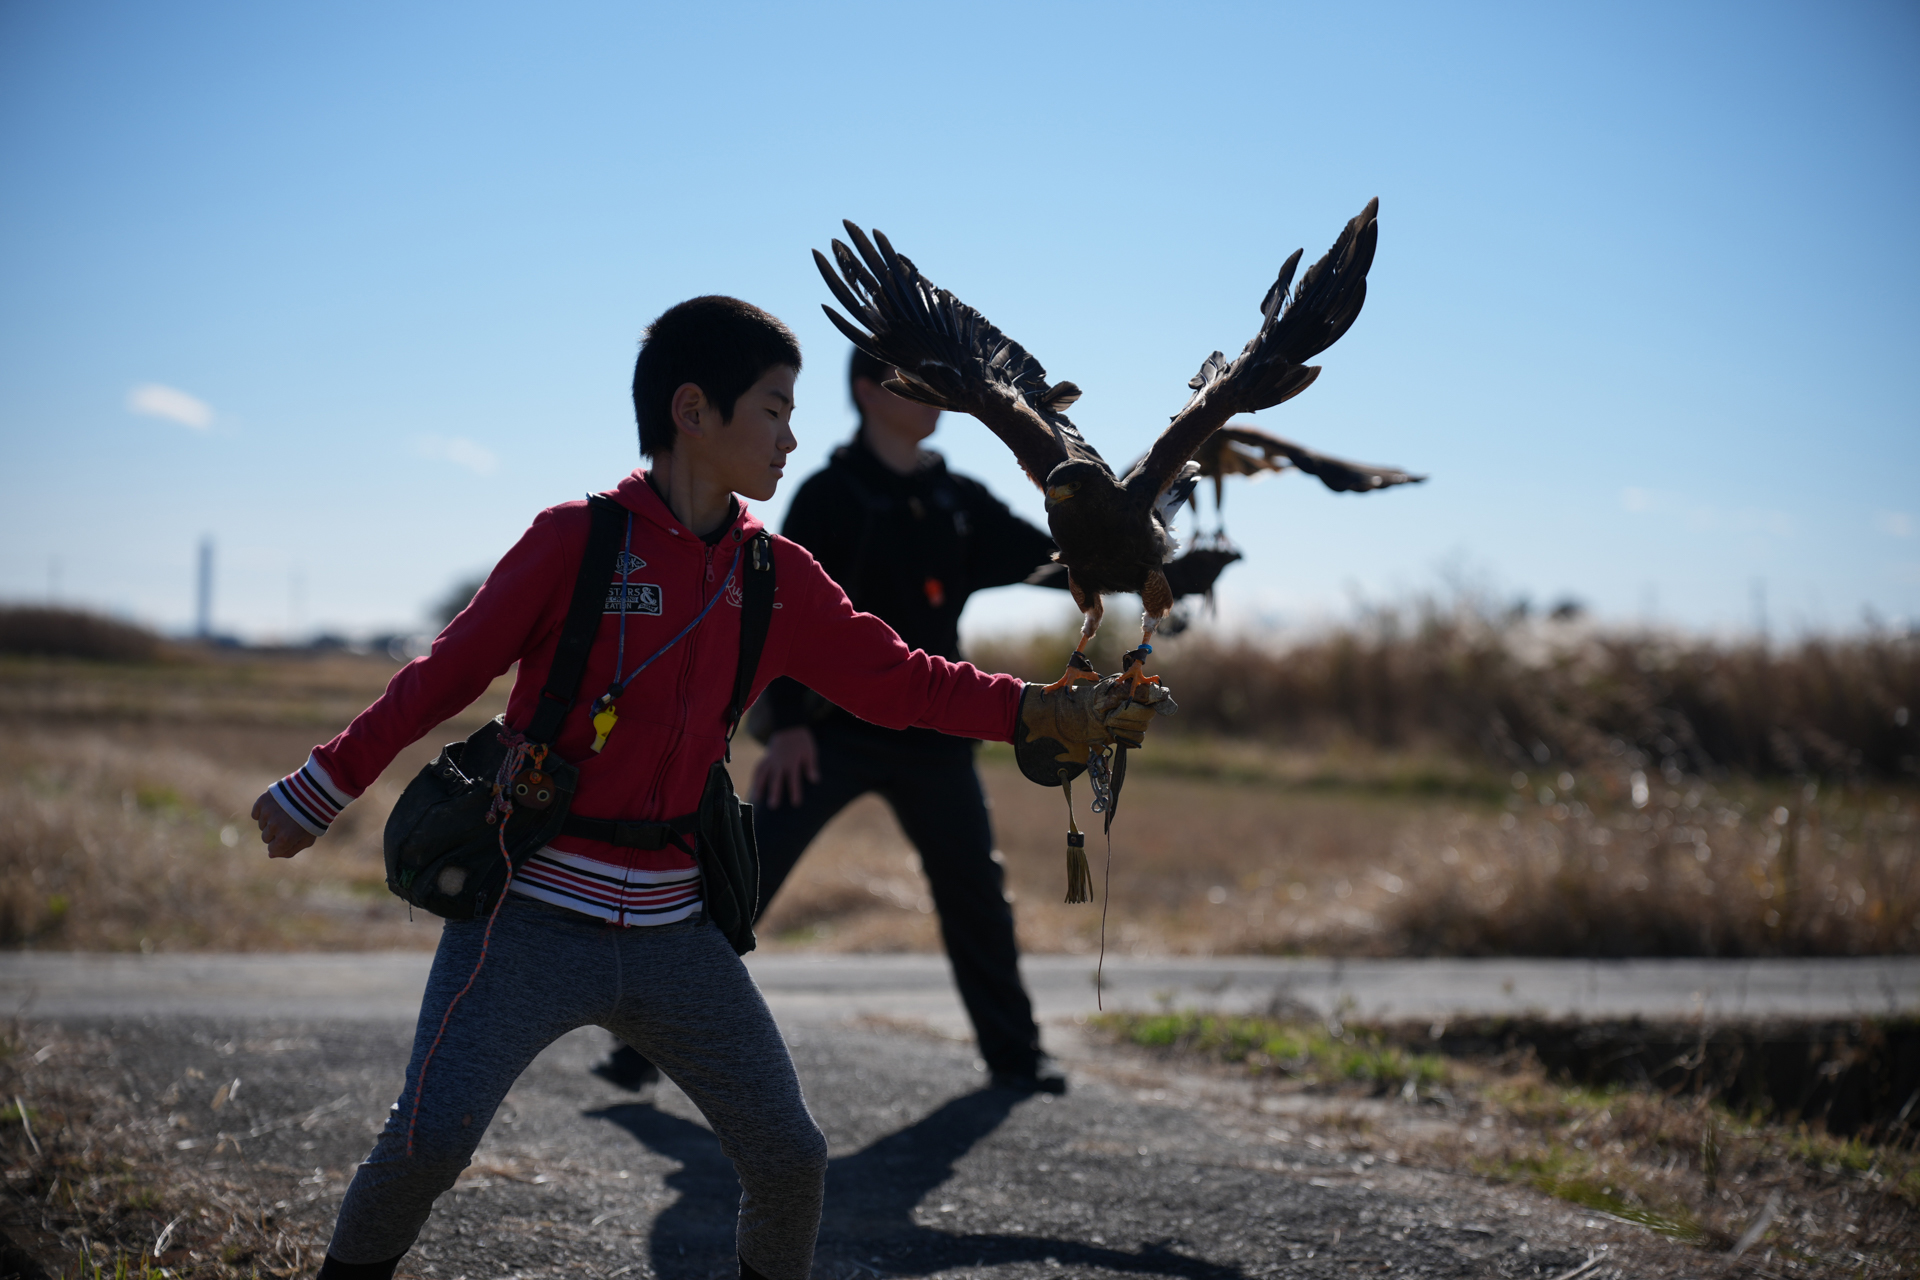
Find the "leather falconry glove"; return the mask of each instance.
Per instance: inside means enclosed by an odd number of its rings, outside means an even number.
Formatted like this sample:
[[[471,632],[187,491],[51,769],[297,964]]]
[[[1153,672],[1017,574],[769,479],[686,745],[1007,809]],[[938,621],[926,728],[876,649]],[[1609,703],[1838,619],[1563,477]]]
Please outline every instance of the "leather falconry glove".
[[[1140,746],[1145,730],[1155,715],[1172,715],[1178,708],[1166,687],[1146,682],[1134,688],[1125,676],[1111,676],[1094,683],[1078,682],[1053,689],[1030,683],[1022,696],[1014,745],[1018,764],[1025,777],[1042,786],[1058,786],[1084,772],[1091,751],[1110,745]]]

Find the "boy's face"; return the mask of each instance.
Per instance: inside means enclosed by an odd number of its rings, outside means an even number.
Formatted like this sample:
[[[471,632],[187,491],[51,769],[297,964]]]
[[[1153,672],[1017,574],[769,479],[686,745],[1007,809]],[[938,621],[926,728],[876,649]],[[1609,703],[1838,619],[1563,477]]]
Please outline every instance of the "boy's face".
[[[709,464],[725,476],[728,489],[750,499],[763,502],[773,496],[782,477],[787,456],[798,446],[790,426],[797,370],[779,364],[769,369],[754,385],[737,399],[732,419],[704,437],[710,449]]]

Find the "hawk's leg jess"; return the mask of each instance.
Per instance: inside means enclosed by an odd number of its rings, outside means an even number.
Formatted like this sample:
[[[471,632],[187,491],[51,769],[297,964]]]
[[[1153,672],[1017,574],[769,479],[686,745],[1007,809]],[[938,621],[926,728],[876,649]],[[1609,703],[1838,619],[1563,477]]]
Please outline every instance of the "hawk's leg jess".
[[[1159,684],[1158,675],[1148,674],[1146,670],[1146,661],[1152,652],[1151,639],[1161,619],[1149,611],[1142,615],[1143,630],[1141,645],[1123,656],[1121,674],[1128,678],[1130,690],[1137,690],[1141,684]]]
[[[1069,658],[1066,670],[1060,678],[1045,687],[1045,692],[1052,692],[1079,680],[1098,681],[1099,676],[1084,651],[1098,629],[1104,612],[1100,598],[1096,596],[1083,605],[1083,626],[1079,641]],[[1075,590],[1076,601],[1080,599],[1080,593]]]

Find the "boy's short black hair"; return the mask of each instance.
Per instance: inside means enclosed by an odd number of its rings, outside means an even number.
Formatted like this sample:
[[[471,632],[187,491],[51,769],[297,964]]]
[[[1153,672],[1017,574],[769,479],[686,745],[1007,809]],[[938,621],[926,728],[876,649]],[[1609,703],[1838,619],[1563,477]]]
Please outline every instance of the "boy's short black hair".
[[[738,399],[774,366],[802,367],[799,342],[785,324],[762,309],[730,296],[709,295],[688,299],[666,310],[646,329],[634,373],[632,391],[642,453],[649,457],[671,452],[675,436],[671,405],[674,392],[685,383],[697,384],[726,421],[730,421]]]

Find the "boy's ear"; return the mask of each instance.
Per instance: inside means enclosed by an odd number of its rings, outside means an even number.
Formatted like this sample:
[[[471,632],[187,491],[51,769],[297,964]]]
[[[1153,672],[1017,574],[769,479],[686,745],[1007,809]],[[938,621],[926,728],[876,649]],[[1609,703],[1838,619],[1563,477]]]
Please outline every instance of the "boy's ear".
[[[717,420],[717,413],[699,385],[690,382],[681,384],[675,391],[671,400],[671,414],[677,432],[697,437],[704,435],[705,428]]]

